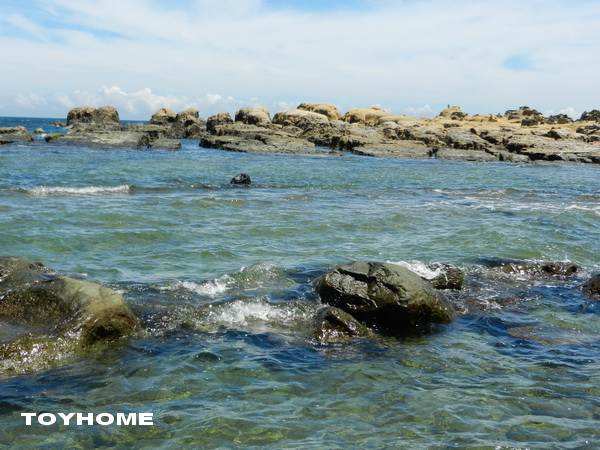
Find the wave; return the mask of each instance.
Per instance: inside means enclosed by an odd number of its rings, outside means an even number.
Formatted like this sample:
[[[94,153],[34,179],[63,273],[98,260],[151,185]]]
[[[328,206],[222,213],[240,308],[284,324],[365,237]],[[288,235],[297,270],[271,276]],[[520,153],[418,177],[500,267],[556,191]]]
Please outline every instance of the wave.
[[[82,195],[87,196],[92,195],[115,194],[130,194],[132,187],[131,185],[120,185],[118,186],[96,186],[74,187],[51,187],[43,186],[32,188],[20,188],[14,190],[26,193],[30,195],[42,197],[56,195]]]

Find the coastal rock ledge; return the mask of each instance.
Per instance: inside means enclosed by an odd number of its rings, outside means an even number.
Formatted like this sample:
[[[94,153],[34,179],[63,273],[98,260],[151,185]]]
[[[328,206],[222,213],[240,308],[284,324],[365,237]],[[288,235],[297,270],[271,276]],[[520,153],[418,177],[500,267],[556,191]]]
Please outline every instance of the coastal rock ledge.
[[[454,315],[454,309],[444,295],[433,288],[431,284],[415,273],[399,265],[387,263],[355,261],[338,267],[316,280],[316,290],[324,303],[342,310],[351,315],[362,323],[384,334],[402,336],[426,333],[430,331],[432,325],[449,323]]]

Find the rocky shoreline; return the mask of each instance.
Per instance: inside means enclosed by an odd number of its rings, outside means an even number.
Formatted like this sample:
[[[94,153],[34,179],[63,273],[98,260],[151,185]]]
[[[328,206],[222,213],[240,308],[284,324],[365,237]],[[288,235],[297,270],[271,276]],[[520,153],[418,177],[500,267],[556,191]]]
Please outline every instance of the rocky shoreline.
[[[456,106],[445,109],[435,118],[416,118],[391,114],[377,107],[354,109],[342,115],[334,105],[323,103],[302,103],[296,109],[281,111],[272,116],[267,109],[260,107],[241,108],[233,119],[229,113],[220,113],[203,120],[195,108],[176,113],[167,108],[161,108],[151,118],[148,124],[123,125],[115,108],[107,106],[100,108],[74,108],[69,112],[65,126],[69,127],[69,132],[47,134],[41,129],[34,133],[44,135],[47,144],[64,143],[105,148],[121,147],[143,149],[179,150],[183,139],[198,139],[200,147],[242,152],[260,153],[309,154],[315,153],[337,155],[340,151],[358,155],[391,158],[434,158],[448,160],[491,162],[495,161],[520,162],[550,161],[600,164],[600,110],[586,112],[576,121],[563,114],[547,117],[536,110],[525,106],[496,115],[469,115]],[[35,139],[24,126],[0,128],[0,144],[31,142]]]
[[[143,335],[153,320],[139,309],[137,315],[120,293],[99,284],[67,277],[41,263],[14,256],[0,256],[0,317],[8,328],[0,340],[0,375],[46,370],[64,363],[72,358],[100,352],[132,337]],[[463,293],[464,280],[478,276],[452,264],[409,261],[390,263],[367,261],[354,261],[333,268],[308,282],[313,293],[316,307],[302,328],[308,341],[318,344],[340,343],[360,339],[376,340],[424,335],[434,332],[461,315],[477,315],[482,313],[480,302]],[[592,301],[600,298],[600,274],[587,278],[578,277],[581,268],[573,263],[493,259],[486,261],[488,283],[527,284],[568,282]],[[205,314],[202,324],[184,319],[180,326],[187,330],[209,331],[222,324],[209,322],[211,306],[205,306]],[[510,298],[497,298],[498,304],[509,306],[518,300]]]

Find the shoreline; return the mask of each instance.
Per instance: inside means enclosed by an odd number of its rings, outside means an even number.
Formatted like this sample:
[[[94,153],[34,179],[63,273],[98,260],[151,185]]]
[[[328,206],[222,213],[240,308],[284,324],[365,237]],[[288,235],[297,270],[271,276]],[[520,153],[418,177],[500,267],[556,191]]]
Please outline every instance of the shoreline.
[[[525,163],[543,161],[600,164],[600,110],[583,113],[576,122],[564,114],[547,117],[529,106],[507,111],[504,115],[469,115],[456,106],[445,109],[435,118],[419,118],[390,114],[377,107],[354,109],[342,115],[333,104],[321,103],[302,103],[296,109],[280,111],[273,115],[263,107],[240,108],[233,119],[228,112],[214,115],[205,120],[200,118],[198,109],[189,109],[176,114],[168,108],[160,108],[146,124],[133,121],[120,121],[117,109],[112,107],[92,108],[83,107],[71,109],[65,123],[56,122],[55,126],[68,127],[61,133],[50,133],[46,130],[35,130],[34,135],[43,136],[48,145],[59,144],[86,145],[101,148],[122,148],[176,150],[181,148],[181,139],[199,139],[200,147],[249,153],[302,154],[322,153],[322,148],[329,149],[333,154],[342,151],[358,155],[389,158],[427,159],[486,162],[510,162]],[[33,135],[22,125],[15,124],[10,127],[0,128],[0,145],[35,141]],[[22,118],[23,122],[35,120]]]

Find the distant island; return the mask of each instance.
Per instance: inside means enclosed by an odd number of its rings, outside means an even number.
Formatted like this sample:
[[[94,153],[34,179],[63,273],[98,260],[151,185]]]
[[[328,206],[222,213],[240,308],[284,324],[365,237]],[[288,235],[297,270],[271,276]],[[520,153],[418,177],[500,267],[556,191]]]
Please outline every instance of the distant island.
[[[280,111],[273,115],[264,107],[249,107],[240,109],[233,117],[227,112],[214,115],[205,120],[200,117],[197,109],[193,108],[177,113],[164,107],[154,113],[147,124],[122,124],[117,110],[109,105],[101,108],[79,107],[69,111],[66,123],[57,122],[56,126],[68,127],[68,132],[50,133],[44,130],[34,130],[50,145],[57,143],[94,146],[101,148],[128,147],[143,149],[178,150],[181,146],[181,139],[198,139],[200,147],[242,152],[302,154],[321,153],[336,155],[346,152],[365,156],[401,158],[435,158],[439,159],[486,162],[498,161],[515,162],[557,161],[600,164],[600,110],[583,113],[576,121],[563,114],[546,117],[535,109],[525,106],[496,115],[469,115],[456,106],[449,106],[434,118],[417,118],[389,113],[378,107],[353,109],[342,115],[334,105],[327,103],[302,103],[296,109]],[[0,129],[0,144],[34,141],[34,137],[23,125]]]

